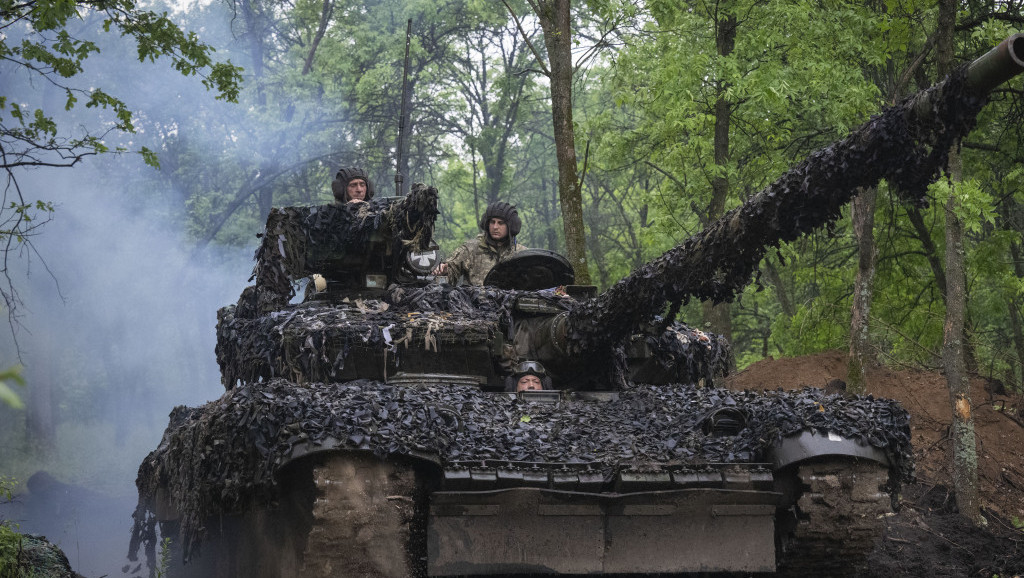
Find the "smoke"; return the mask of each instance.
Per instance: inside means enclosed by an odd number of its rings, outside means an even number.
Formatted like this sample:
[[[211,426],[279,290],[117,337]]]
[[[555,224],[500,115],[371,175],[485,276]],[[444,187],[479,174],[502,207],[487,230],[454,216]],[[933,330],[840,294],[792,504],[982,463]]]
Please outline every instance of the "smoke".
[[[199,405],[223,393],[214,351],[217,308],[236,302],[250,275],[257,230],[245,228],[235,238],[252,239],[247,246],[207,248],[197,255],[187,235],[186,191],[176,190],[168,171],[156,173],[134,154],[113,157],[92,157],[72,168],[22,170],[14,174],[26,202],[53,202],[53,216],[23,248],[8,255],[8,269],[23,303],[17,328],[0,327],[0,369],[23,363],[26,387],[19,390],[29,407],[22,413],[0,406],[0,475],[28,482],[13,504],[0,504],[0,518],[16,522],[22,532],[43,534],[63,549],[76,572],[89,576],[134,574],[137,564],[126,561],[132,514],[137,498],[134,485],[138,464],[157,444],[175,405]],[[227,111],[231,105],[215,102],[195,78],[182,77],[166,63],[135,63],[130,47],[112,45],[89,61],[83,81],[123,97],[139,117],[140,134],[129,137],[109,135],[108,145],[133,149],[170,131],[176,118],[188,118],[202,97],[206,111]],[[4,74],[12,83],[2,89],[30,107],[45,105],[72,134],[81,126],[103,127],[111,111],[77,108],[64,114],[47,90],[37,96],[27,78]],[[216,136],[195,134],[196,153],[217,159]]]
[[[30,256],[18,288],[25,305],[17,338],[25,368],[30,411],[41,409],[52,421],[55,445],[48,459],[40,455],[39,445],[29,444],[17,464],[39,457],[41,463],[26,470],[54,468],[53,476],[90,490],[88,495],[117,497],[115,511],[95,511],[86,504],[75,504],[79,511],[60,511],[55,519],[19,519],[23,530],[45,533],[65,549],[77,571],[86,575],[111,574],[122,565],[127,546],[131,509],[134,504],[134,473],[146,452],[156,447],[174,405],[199,405],[223,393],[214,351],[217,308],[235,301],[246,283],[251,265],[251,249],[238,249],[194,259],[181,230],[153,214],[132,210],[114,184],[92,169],[78,169],[35,173],[21,180],[22,188],[56,204],[53,219],[32,242],[38,254]],[[102,553],[89,541],[100,538],[89,527],[121,528]],[[80,519],[79,514],[87,511],[117,519]],[[13,357],[9,343],[3,358],[8,364]]]

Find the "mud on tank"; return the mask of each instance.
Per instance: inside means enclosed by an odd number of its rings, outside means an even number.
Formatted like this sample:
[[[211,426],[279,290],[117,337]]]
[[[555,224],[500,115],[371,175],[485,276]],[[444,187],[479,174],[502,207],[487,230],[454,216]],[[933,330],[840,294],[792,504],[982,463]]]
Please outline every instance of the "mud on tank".
[[[176,407],[161,444],[140,466],[132,550],[144,548],[153,564],[159,535],[172,538],[173,574],[184,576],[424,576],[518,574],[778,573],[785,575],[850,575],[873,542],[900,484],[912,476],[908,413],[891,400],[825,394],[816,388],[788,393],[718,390],[713,382],[729,352],[722,340],[655,315],[691,298],[726,301],[749,282],[766,249],[835,220],[859,188],[889,178],[916,200],[944,162],[941,152],[969,131],[988,91],[1023,69],[1023,37],[1016,34],[980,60],[874,119],[843,140],[823,149],[711,226],[595,297],[580,287],[563,296],[536,286],[458,287],[431,284],[422,278],[436,211],[436,190],[416,185],[409,196],[344,207],[294,207],[272,210],[257,257],[254,286],[219,313],[217,355],[226,392],[201,408]],[[550,365],[561,390],[512,394],[501,391],[510,362],[528,356]],[[329,279],[325,293],[291,305],[294,282],[317,272]],[[565,286],[555,255],[538,256],[549,265],[507,276],[514,280],[550,277]]]

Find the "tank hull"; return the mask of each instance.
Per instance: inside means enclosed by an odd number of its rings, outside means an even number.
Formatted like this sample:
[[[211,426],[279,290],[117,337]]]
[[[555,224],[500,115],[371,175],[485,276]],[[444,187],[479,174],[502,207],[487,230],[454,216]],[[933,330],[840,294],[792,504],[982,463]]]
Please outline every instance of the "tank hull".
[[[207,520],[208,535],[201,553],[184,566],[175,555],[170,575],[194,578],[319,578],[561,574],[772,573],[788,576],[856,576],[855,563],[865,557],[882,531],[882,517],[889,512],[888,468],[875,461],[835,456],[804,463],[774,475],[762,466],[703,468],[700,473],[676,471],[667,484],[655,475],[636,487],[678,487],[682,489],[614,492],[587,492],[528,487],[482,490],[448,490],[429,464],[386,462],[364,452],[332,452],[307,457],[289,467],[279,501],[251,507],[242,514]],[[165,534],[176,538],[174,520],[161,521]]]
[[[484,392],[470,385],[412,383],[400,385],[363,381],[346,384],[301,384],[274,379],[264,384],[242,384],[206,406],[174,415],[164,440],[140,470],[140,487],[154,489],[143,505],[175,546],[173,575],[203,578],[322,576],[450,576],[454,575],[732,573],[785,571],[796,548],[804,571],[830,552],[842,551],[847,561],[864,554],[880,531],[879,516],[888,511],[890,494],[910,470],[907,413],[892,401],[827,395],[815,389],[802,392],[731,392],[693,386],[637,386],[629,391],[520,395]],[[832,470],[809,468],[826,457]],[[827,428],[831,436],[808,433]]]
[[[598,494],[527,488],[479,492],[438,492],[431,496],[428,536],[428,574],[434,576],[556,573],[561,574],[630,574],[692,572],[773,572],[775,568],[774,515],[780,494],[769,491],[713,489],[709,488],[621,494]]]

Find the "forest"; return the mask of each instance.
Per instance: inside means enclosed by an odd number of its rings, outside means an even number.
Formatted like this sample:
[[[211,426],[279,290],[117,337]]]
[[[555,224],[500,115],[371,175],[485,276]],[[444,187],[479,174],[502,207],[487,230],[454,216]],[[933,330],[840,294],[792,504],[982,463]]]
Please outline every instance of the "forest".
[[[211,0],[178,2],[122,0],[0,1],[0,165],[3,169],[1,296],[8,323],[0,344],[0,487],[17,487],[38,469],[111,494],[130,493],[138,462],[157,443],[171,407],[215,399],[222,392],[212,349],[217,308],[235,302],[249,275],[260,232],[272,207],[329,203],[331,179],[340,167],[365,167],[379,194],[396,194],[395,175],[436,186],[440,193],[435,239],[446,254],[477,232],[477,217],[497,199],[516,204],[524,224],[518,242],[569,256],[580,281],[603,289],[691,236],[769,185],[802,159],[993,48],[1024,24],[1021,1],[929,0],[576,0]],[[911,203],[889,182],[863,191],[834,224],[768,251],[751,284],[730,303],[683,303],[678,319],[728,338],[739,370],[767,357],[792,357],[839,349],[850,351],[848,382],[857,387],[868,364],[977,374],[1009,392],[1024,390],[1024,85],[1019,77],[993,90],[973,132],[952,152],[949,170],[928,189],[925,203]]]

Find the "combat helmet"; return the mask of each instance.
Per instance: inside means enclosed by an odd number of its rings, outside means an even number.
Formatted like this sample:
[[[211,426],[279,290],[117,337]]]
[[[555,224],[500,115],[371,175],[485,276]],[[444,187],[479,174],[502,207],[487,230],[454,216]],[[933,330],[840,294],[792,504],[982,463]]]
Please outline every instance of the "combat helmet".
[[[365,181],[367,186],[365,201],[369,201],[373,198],[375,190],[372,182],[369,178],[367,172],[361,168],[355,167],[341,168],[336,174],[335,178],[332,182],[332,191],[335,198],[338,203],[344,203],[348,202],[347,195],[347,186],[350,181],[354,179],[361,179]]]

